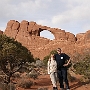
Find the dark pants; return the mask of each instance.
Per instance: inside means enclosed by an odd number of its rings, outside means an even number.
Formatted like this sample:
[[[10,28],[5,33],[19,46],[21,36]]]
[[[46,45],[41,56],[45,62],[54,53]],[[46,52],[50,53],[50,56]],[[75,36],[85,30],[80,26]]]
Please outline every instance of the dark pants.
[[[67,77],[67,69],[65,68],[60,68],[62,69],[57,71],[57,75],[59,80],[60,86],[60,88],[64,88],[64,83],[62,82],[65,82],[66,86],[67,89],[71,89],[69,87],[69,85]]]

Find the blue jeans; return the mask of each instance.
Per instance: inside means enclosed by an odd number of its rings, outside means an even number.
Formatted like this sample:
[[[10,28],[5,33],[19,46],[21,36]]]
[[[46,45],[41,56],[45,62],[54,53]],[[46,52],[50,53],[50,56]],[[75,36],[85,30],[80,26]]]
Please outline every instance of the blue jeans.
[[[67,77],[67,69],[65,68],[61,68],[61,69],[57,71],[57,75],[59,80],[60,86],[60,88],[64,88],[64,83],[63,83],[64,81],[66,85],[66,89],[70,89]]]

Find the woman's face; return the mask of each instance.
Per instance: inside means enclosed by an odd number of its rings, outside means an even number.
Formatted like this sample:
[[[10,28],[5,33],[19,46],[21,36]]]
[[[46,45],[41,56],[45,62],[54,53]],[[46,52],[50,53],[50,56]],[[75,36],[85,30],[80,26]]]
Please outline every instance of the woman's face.
[[[54,58],[54,56],[55,55],[51,54],[51,58]]]

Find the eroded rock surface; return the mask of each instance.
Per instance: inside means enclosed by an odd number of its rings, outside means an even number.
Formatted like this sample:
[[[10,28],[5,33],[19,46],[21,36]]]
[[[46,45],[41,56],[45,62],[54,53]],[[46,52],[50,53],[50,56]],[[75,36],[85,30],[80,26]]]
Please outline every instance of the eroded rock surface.
[[[59,29],[57,28],[53,28],[46,26],[39,25],[35,22],[31,21],[32,22],[29,22],[25,20],[23,20],[20,24],[19,22],[14,20],[10,20],[7,24],[4,34],[6,34],[8,36],[13,38],[21,43],[22,43],[22,45],[26,47],[30,50],[34,57],[38,57],[38,58],[42,59],[47,55],[51,52],[50,51],[57,49],[58,47],[62,48],[62,50],[63,52],[73,54],[77,52],[81,54],[84,49],[90,48],[90,30],[89,30],[84,33],[80,33],[75,36],[73,33],[67,32],[64,30]],[[40,32],[44,30],[47,30],[51,32],[54,36],[55,38],[56,39],[52,40],[42,37],[40,37]]]

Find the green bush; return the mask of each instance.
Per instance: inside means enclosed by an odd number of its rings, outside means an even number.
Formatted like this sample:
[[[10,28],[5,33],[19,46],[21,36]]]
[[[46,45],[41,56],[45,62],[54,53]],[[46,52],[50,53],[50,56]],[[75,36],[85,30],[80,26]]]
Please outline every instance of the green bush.
[[[73,65],[73,66],[76,71],[76,73],[80,73],[78,74],[83,75],[87,78],[90,79],[90,56],[86,56],[83,60],[78,62]]]
[[[47,66],[47,63],[49,58],[51,54],[56,54],[58,52],[56,50],[52,50],[49,55],[45,56],[43,60],[44,65]]]
[[[47,63],[50,56],[46,56],[45,58],[44,56],[43,62],[46,67],[47,65]]]
[[[15,39],[8,37],[5,35],[0,35],[0,68],[9,78],[8,79],[8,83],[10,83],[10,79],[14,73],[20,70],[26,62],[30,62],[30,63],[34,61],[34,60],[33,56],[29,50],[20,43],[15,40]]]

